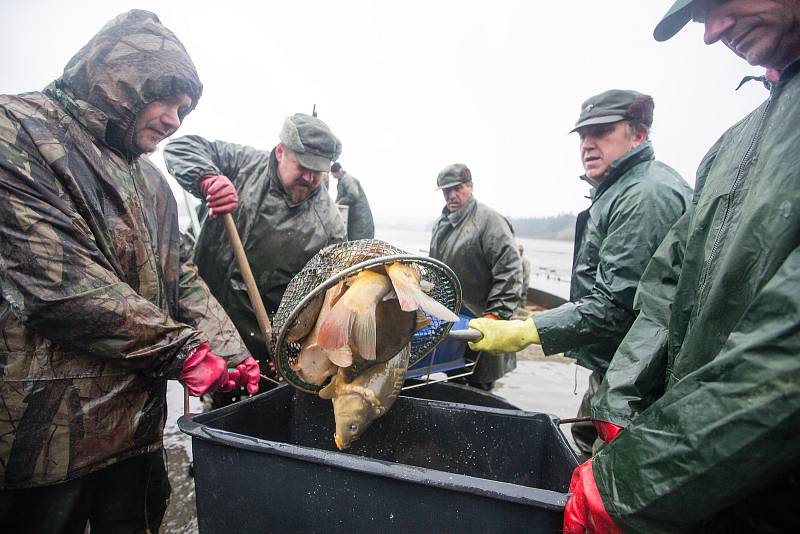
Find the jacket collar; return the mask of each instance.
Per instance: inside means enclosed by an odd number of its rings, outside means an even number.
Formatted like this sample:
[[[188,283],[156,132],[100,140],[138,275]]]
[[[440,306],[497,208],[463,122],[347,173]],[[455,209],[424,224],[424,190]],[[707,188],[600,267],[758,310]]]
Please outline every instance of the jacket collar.
[[[600,195],[612,185],[622,176],[632,168],[637,165],[643,162],[654,160],[654,150],[652,146],[652,142],[648,140],[625,154],[613,162],[609,167],[602,182],[591,190],[591,196],[592,201],[596,200]],[[580,178],[588,183],[591,183],[586,175],[582,175]]]
[[[474,213],[477,207],[477,202],[473,196],[464,207],[452,213],[448,213],[446,205],[442,211],[442,219],[446,219],[453,227],[457,227],[459,225],[467,218]]]

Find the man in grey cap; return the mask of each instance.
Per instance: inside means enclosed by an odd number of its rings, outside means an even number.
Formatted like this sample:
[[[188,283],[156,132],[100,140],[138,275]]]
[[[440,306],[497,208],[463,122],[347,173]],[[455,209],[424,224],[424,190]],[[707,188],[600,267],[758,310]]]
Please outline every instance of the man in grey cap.
[[[456,274],[462,285],[463,309],[474,317],[483,317],[493,320],[510,318],[516,308],[519,294],[521,265],[514,238],[513,228],[507,219],[485,204],[477,202],[473,196],[473,185],[471,172],[466,165],[458,163],[447,166],[437,177],[437,189],[442,191],[446,204],[434,226],[430,247],[430,256],[447,264]],[[516,354],[508,350],[509,354],[480,357],[472,375],[466,380],[469,384],[480,389],[491,390],[495,381],[516,367]]]
[[[771,88],[768,100],[722,135],[698,166],[695,196],[686,214],[672,227],[645,271],[637,292],[639,315],[617,351],[592,406],[592,417],[625,428],[600,454],[574,471],[565,513],[565,532],[699,532],[796,532],[800,492],[800,127],[800,3],[796,0],[754,0],[704,1],[678,0],[653,32],[656,40],[668,40],[692,19],[704,24],[707,45],[720,41],[750,64],[765,67]]]
[[[365,193],[358,180],[344,170],[339,162],[335,162],[331,167],[330,172],[333,177],[337,179],[337,191],[336,204],[348,206],[347,229],[347,239],[351,241],[361,239],[374,239],[374,225],[372,213]]]
[[[494,322],[475,321],[471,325],[484,333],[484,340],[474,345],[477,350],[506,352],[519,350],[531,343],[541,344],[546,355],[564,352],[593,373],[578,413],[579,417],[590,415],[590,403],[617,348],[635,319],[634,294],[646,265],[671,226],[684,212],[691,200],[691,189],[675,170],[656,160],[649,134],[653,119],[654,102],[650,96],[631,90],[610,90],[587,99],[582,105],[579,119],[573,130],[580,138],[580,156],[586,173],[581,177],[592,186],[590,207],[577,216],[574,258],[571,281],[570,302],[524,321]],[[573,424],[571,433],[581,451],[589,455],[614,433],[615,426],[599,421],[597,430],[590,422]]]
[[[343,241],[345,237],[344,227],[334,203],[319,184],[341,152],[341,143],[326,124],[318,118],[299,113],[285,119],[279,135],[279,144],[271,151],[220,141],[210,141],[198,136],[187,136],[170,141],[163,151],[168,170],[187,191],[205,200],[210,219],[231,211],[266,308],[270,315],[276,311],[288,283],[318,251],[328,245]],[[195,259],[201,275],[234,322],[252,355],[262,362],[262,370],[266,369],[267,348],[261,334],[229,242],[222,224],[206,220],[197,241]]]

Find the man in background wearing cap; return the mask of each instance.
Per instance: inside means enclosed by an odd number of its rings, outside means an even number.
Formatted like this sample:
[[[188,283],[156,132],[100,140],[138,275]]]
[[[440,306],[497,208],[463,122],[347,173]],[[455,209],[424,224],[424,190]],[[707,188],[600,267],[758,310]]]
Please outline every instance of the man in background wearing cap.
[[[437,180],[438,189],[442,190],[446,203],[439,218],[434,225],[430,248],[430,256],[445,263],[454,271],[462,285],[463,308],[475,317],[485,317],[493,320],[510,318],[516,308],[519,294],[521,266],[511,225],[507,219],[491,208],[476,201],[473,195],[473,184],[470,170],[464,164],[451,164],[439,173]],[[496,380],[516,367],[516,354],[509,350],[510,354],[481,357],[468,380],[469,385],[489,391]]]
[[[722,135],[699,165],[693,205],[664,239],[642,278],[637,297],[640,314],[616,354],[592,407],[594,418],[625,428],[592,462],[580,466],[574,474],[565,516],[566,532],[613,531],[662,532],[789,532],[797,530],[797,504],[800,500],[800,127],[800,3],[796,0],[753,0],[703,1],[678,0],[654,30],[657,41],[669,39],[692,18],[704,24],[707,45],[720,41],[752,65],[765,67],[772,82],[769,100]]]
[[[270,315],[275,314],[288,283],[318,251],[328,245],[343,241],[345,237],[344,227],[335,204],[319,184],[341,151],[341,143],[324,122],[315,117],[299,113],[286,118],[279,134],[279,144],[271,151],[220,141],[210,141],[195,135],[181,137],[168,143],[163,152],[168,170],[186,190],[206,201],[211,219],[239,207],[232,213],[265,307]],[[232,319],[251,353],[265,366],[267,350],[223,225],[206,219],[198,238],[194,255],[200,273]],[[214,398],[215,406],[223,403],[219,395]]]
[[[564,352],[592,373],[578,413],[579,417],[590,415],[590,402],[602,380],[614,353],[635,319],[634,294],[646,265],[671,226],[684,213],[691,199],[691,188],[672,168],[656,160],[649,133],[653,118],[654,103],[650,96],[627,90],[610,90],[590,98],[582,105],[579,119],[573,131],[580,137],[580,153],[585,172],[582,178],[592,186],[590,207],[578,215],[576,223],[574,260],[571,281],[570,302],[528,320],[492,323],[476,321],[470,325],[484,332],[484,339],[475,345],[476,350],[501,351],[517,351],[532,343],[540,343],[546,355]],[[605,428],[595,429],[591,422],[573,424],[571,433],[581,451],[589,455],[599,447],[608,436]]]
[[[338,180],[336,203],[348,206],[347,231],[347,239],[351,241],[361,239],[374,239],[374,224],[371,210],[366,196],[358,180],[343,169],[340,163],[336,162],[331,166],[330,173]]]

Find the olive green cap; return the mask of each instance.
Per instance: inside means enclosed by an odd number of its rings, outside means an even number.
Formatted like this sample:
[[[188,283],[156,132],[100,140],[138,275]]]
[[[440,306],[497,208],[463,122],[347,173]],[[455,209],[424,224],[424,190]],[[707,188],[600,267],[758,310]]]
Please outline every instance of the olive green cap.
[[[459,163],[446,166],[440,173],[437,178],[437,187],[435,190],[445,189],[451,187],[464,183],[469,183],[473,180],[469,169],[466,165]]]
[[[653,33],[655,40],[662,42],[668,40],[680,31],[691,19],[691,6],[697,0],[677,0],[657,25]]]
[[[307,169],[326,172],[330,169],[331,162],[337,160],[342,151],[342,144],[325,123],[316,117],[299,113],[285,119],[283,126],[279,134],[279,138],[282,144],[293,151],[300,164]]]
[[[646,124],[649,128],[652,124],[652,113],[654,105],[651,97],[635,91],[614,89],[591,97],[582,104],[579,118],[570,134],[581,128],[587,126],[612,123],[624,120],[634,120]]]

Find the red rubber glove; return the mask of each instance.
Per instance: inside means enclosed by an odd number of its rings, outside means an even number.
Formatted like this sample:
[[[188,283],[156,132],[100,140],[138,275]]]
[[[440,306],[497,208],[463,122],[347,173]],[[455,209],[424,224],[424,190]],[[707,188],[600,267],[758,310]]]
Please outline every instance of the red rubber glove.
[[[592,422],[600,439],[607,443],[611,443],[619,434],[624,428],[605,421],[592,419]]]
[[[197,397],[212,391],[229,391],[235,387],[235,382],[229,378],[226,361],[210,352],[208,343],[203,343],[187,358],[182,369],[179,379],[187,388],[190,395]]]
[[[482,318],[484,318],[492,320],[498,320],[498,317],[490,313],[489,313],[482,315]]]
[[[259,363],[251,356],[241,363],[234,369],[229,371],[230,378],[235,382],[237,386],[246,387],[249,394],[253,395],[257,393],[259,388],[259,383],[261,376]]]
[[[574,470],[569,488],[570,497],[565,506],[563,530],[564,534],[584,534],[588,532],[594,534],[621,534],[622,532],[614,523],[606,511],[601,497],[597,488],[590,459],[579,466]]]
[[[225,176],[221,175],[210,175],[202,178],[199,184],[199,189],[205,198],[206,204],[210,210],[209,218],[214,219],[219,215],[232,212],[238,206],[238,196],[235,188],[231,181]]]

